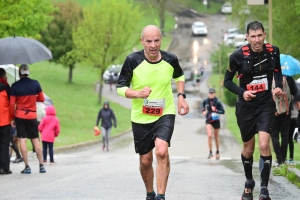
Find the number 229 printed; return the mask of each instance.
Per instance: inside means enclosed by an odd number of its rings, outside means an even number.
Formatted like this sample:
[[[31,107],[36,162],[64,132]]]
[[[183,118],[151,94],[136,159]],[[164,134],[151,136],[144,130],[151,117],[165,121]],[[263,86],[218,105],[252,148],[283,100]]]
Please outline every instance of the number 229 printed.
[[[156,108],[143,106],[143,113],[146,114],[150,115],[161,116],[162,114],[162,112],[163,108],[161,107]]]

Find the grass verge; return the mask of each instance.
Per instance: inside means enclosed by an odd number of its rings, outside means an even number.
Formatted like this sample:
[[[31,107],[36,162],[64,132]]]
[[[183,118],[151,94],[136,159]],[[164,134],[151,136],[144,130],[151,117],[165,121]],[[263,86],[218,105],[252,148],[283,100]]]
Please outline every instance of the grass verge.
[[[61,133],[59,137],[57,137],[55,144],[56,147],[79,143],[100,138],[93,135],[93,128],[96,123],[96,119],[98,112],[102,105],[97,104],[97,95],[94,91],[94,82],[98,80],[99,72],[91,66],[78,66],[74,69],[73,78],[73,83],[71,84],[67,83],[68,69],[60,65],[47,62],[40,62],[29,67],[31,72],[30,77],[39,81],[43,90],[53,101],[57,111],[57,115],[60,121],[61,129]],[[117,128],[112,128],[112,136],[130,129],[131,125],[130,118],[130,110],[123,107],[119,103],[110,102],[110,106],[114,111],[117,118]]]

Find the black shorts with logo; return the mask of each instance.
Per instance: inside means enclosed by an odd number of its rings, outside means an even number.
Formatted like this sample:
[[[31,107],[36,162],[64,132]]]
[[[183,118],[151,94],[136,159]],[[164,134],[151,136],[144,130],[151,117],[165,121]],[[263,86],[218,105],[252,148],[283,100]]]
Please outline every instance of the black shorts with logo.
[[[15,119],[17,135],[18,138],[24,138],[33,139],[38,138],[38,126],[37,119],[24,119],[15,117]]]
[[[154,142],[155,138],[159,138],[165,141],[170,145],[171,138],[173,133],[175,120],[175,115],[169,114],[171,115],[165,115],[161,117],[156,121],[152,123],[144,124],[143,124],[132,122],[132,128],[134,139],[135,147],[135,151],[141,155],[146,154],[152,150],[155,146]]]
[[[254,107],[243,105],[240,103],[236,103],[236,112],[237,122],[240,129],[241,135],[243,142],[246,142],[252,139],[253,136],[259,131],[263,131],[269,133],[271,133],[271,127],[273,122],[275,118],[276,107],[274,102],[272,102],[259,107]]]

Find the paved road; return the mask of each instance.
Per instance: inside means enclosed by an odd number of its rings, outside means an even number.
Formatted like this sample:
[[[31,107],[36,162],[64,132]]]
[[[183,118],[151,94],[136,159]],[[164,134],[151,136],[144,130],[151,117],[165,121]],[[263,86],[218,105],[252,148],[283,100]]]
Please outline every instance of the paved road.
[[[46,166],[47,174],[38,174],[38,164],[36,158],[30,157],[30,163],[32,170],[32,175],[21,175],[20,172],[24,167],[23,163],[11,164],[12,175],[0,176],[0,199],[91,199],[116,200],[135,199],[139,200],[145,198],[145,190],[139,173],[138,162],[138,156],[134,153],[132,133],[130,132],[112,140],[111,152],[102,152],[101,144],[91,145],[75,150],[71,150],[55,154],[55,159],[58,164],[54,166]],[[231,135],[227,129],[222,128],[220,133],[221,139],[221,157],[220,161],[207,159],[208,151],[204,119],[197,111],[197,103],[203,99],[198,95],[188,94],[187,100],[192,110],[187,116],[176,116],[176,122],[170,150],[171,160],[171,171],[166,195],[167,199],[174,200],[184,199],[189,200],[236,200],[240,199],[245,179],[240,160],[240,154],[241,148],[239,144]],[[287,182],[284,178],[271,176],[270,189],[272,200],[292,199],[299,199],[299,190],[293,185]],[[222,15],[202,17],[207,21],[212,33],[218,33],[220,28],[226,24]],[[201,41],[206,38],[192,38],[187,34],[182,40],[178,40],[178,45],[173,46],[171,50],[184,57],[189,55],[179,50],[182,45],[191,46],[193,40]],[[119,97],[114,91],[110,92],[106,84],[103,89],[105,97],[126,107],[130,108],[130,100]],[[197,54],[201,60],[209,58],[206,50],[212,47],[216,44],[212,42],[210,47],[205,48],[201,46],[200,50]],[[207,78],[201,82],[199,91],[204,94],[208,91]],[[174,36],[180,38],[180,34],[188,33],[190,31],[185,29],[175,31]],[[255,181],[259,184],[258,168],[256,162],[254,172]],[[195,90],[191,83],[187,83],[187,90],[191,91]],[[211,66],[207,60],[206,73],[211,72]],[[207,36],[213,41],[221,37],[212,35]],[[256,200],[258,197],[258,186],[254,190]],[[182,17],[183,23],[191,19]],[[189,45],[181,44],[189,42]]]

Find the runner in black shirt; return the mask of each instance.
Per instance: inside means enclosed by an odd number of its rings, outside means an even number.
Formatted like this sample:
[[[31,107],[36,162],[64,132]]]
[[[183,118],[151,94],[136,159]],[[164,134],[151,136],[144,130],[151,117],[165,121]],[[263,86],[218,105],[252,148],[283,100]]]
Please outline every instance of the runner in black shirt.
[[[255,145],[255,139],[254,135],[258,133],[260,156],[259,164],[261,181],[260,186],[261,188],[259,200],[269,200],[268,185],[272,159],[269,143],[270,139],[270,129],[275,115],[276,107],[271,95],[282,96],[282,76],[280,62],[280,53],[278,47],[268,44],[264,44],[266,33],[263,26],[260,22],[255,21],[248,24],[246,37],[249,43],[248,47],[243,47],[237,50],[230,55],[229,63],[224,81],[224,86],[230,91],[238,95],[238,101],[236,105],[236,114],[238,126],[239,126],[243,142],[243,148],[241,156],[244,168],[246,179],[245,188],[242,196],[242,200],[253,200],[253,189],[255,185],[252,173],[253,156]],[[232,81],[237,71],[238,73],[239,87]],[[275,81],[275,89],[271,91],[273,76]]]

